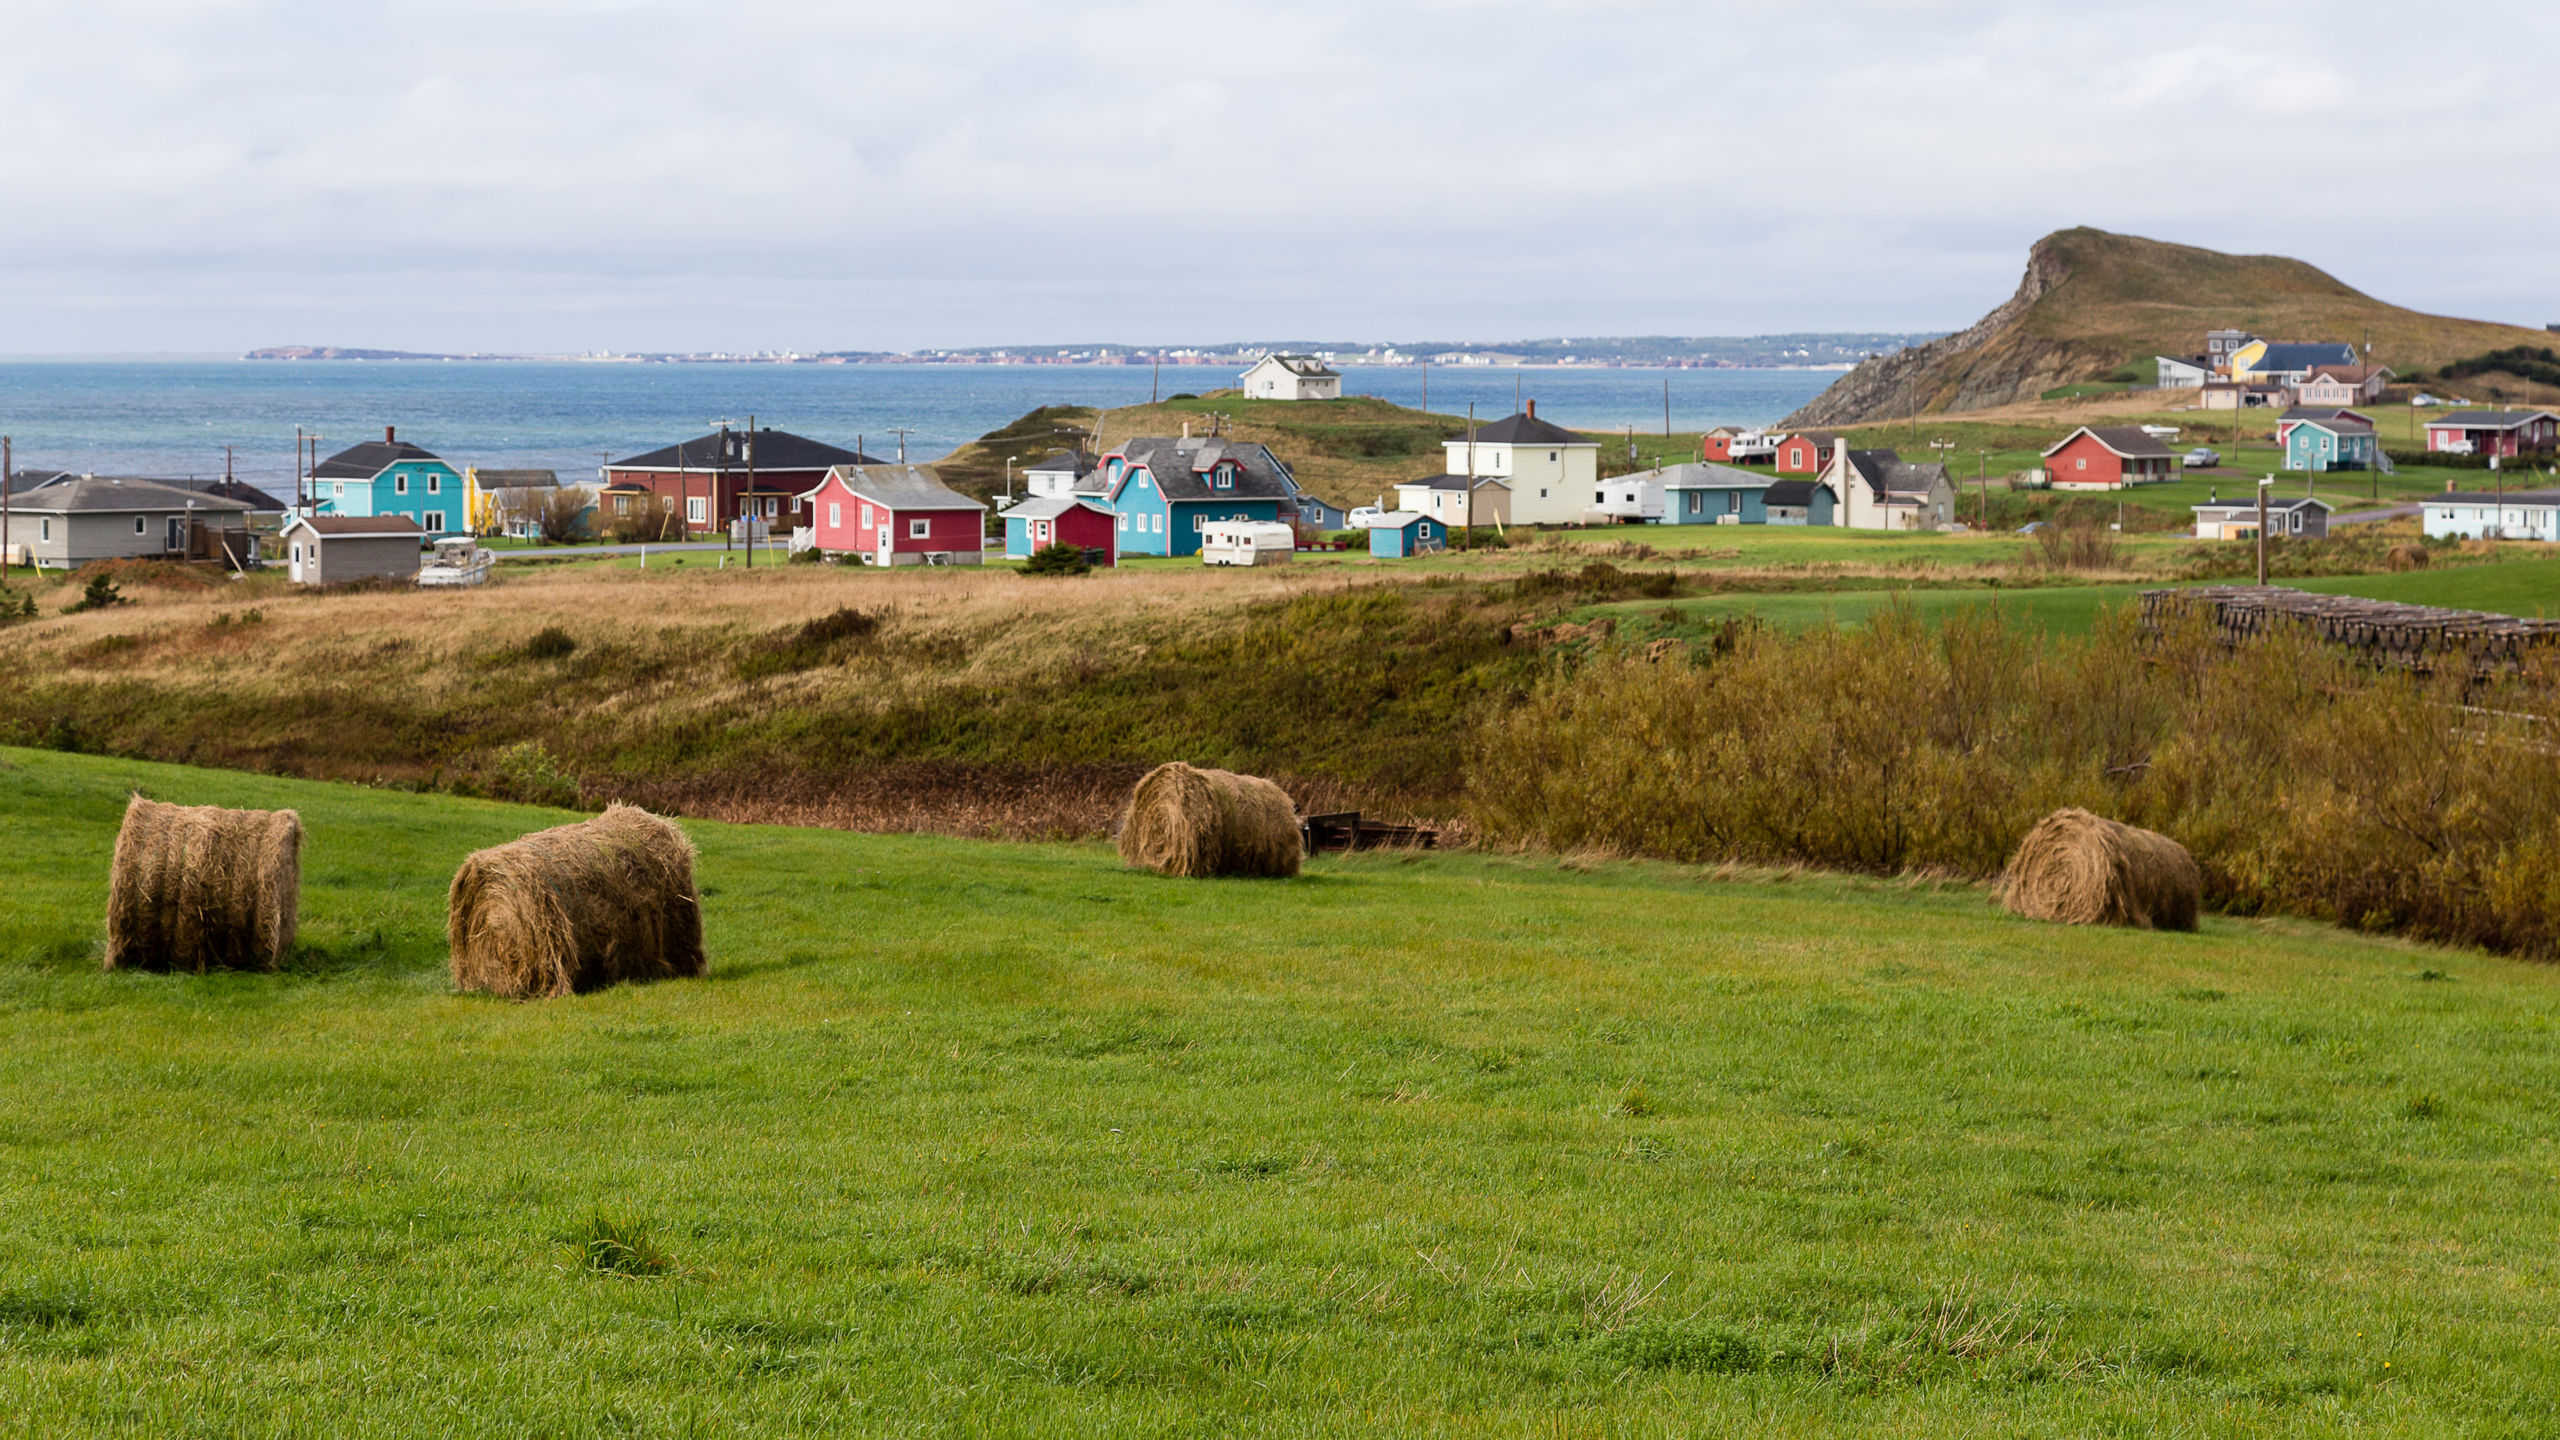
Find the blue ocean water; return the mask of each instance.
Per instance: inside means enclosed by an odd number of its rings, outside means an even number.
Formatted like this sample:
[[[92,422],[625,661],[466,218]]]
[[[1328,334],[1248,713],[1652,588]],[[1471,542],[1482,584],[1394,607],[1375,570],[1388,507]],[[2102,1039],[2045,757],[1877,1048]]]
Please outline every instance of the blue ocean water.
[[[763,365],[488,362],[271,362],[203,361],[32,361],[0,363],[0,432],[13,437],[19,466],[126,475],[219,476],[231,446],[237,475],[253,482],[290,482],[296,425],[323,435],[323,453],[381,434],[384,425],[458,465],[554,468],[565,477],[591,475],[599,464],[706,432],[718,420],[758,423],[889,456],[903,427],[908,457],[930,460],[1043,404],[1130,405],[1161,393],[1202,392],[1236,383],[1236,367],[1167,367],[1158,378],[1140,366]],[[1578,429],[1661,431],[1667,382],[1673,428],[1770,423],[1803,404],[1837,376],[1810,371],[1430,367],[1427,376],[1431,409],[1463,415],[1471,401],[1487,421],[1511,413],[1516,398],[1536,398],[1541,417]],[[1427,372],[1417,368],[1348,368],[1345,389],[1410,405],[1422,402]]]

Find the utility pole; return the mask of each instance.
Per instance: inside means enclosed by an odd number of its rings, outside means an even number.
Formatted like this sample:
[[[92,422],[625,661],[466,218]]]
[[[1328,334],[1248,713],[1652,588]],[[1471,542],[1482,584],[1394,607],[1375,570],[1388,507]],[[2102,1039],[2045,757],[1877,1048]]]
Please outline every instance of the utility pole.
[[[2267,585],[2267,548],[2268,494],[2274,483],[2274,475],[2269,475],[2258,482],[2257,495],[2258,522],[2256,529],[2256,583],[2261,589]]]
[[[311,513],[304,488],[303,453],[303,442],[302,427],[296,424],[295,493],[295,510],[304,515]]]
[[[1664,404],[1664,435],[1667,440],[1672,434],[1670,391],[1667,375],[1664,380],[1663,390]]]
[[[746,478],[745,496],[748,513],[746,517],[746,568],[751,571],[756,545],[757,526],[761,502],[756,494],[754,453],[756,429],[756,417],[750,412],[745,446]]]
[[[908,427],[892,427],[891,433],[898,436],[898,456],[897,463],[903,466],[906,462],[906,437],[914,431]]]
[[[1421,410],[1427,414],[1429,409],[1428,394],[1428,375],[1429,363],[1427,358],[1421,361]]]
[[[1151,371],[1151,393],[1150,404],[1154,405],[1160,402],[1160,385],[1161,357],[1160,353],[1153,359],[1153,367]]]
[[[13,440],[9,437],[0,435],[0,578],[5,578],[9,567],[14,563],[14,552],[10,547],[9,531],[10,509],[13,497],[14,475]]]

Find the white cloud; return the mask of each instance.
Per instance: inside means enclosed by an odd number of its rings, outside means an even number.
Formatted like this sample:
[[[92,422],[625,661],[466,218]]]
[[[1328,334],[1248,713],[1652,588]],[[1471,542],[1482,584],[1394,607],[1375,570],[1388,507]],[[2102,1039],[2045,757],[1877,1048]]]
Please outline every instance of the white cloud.
[[[2512,0],[2435,7],[2338,0],[2320,12],[1955,0],[1746,3],[1305,0],[1287,7],[1148,0],[952,0],[932,5],[529,0],[333,5],[226,0],[117,0],[0,12],[1,154],[0,284],[17,350],[230,346],[294,339],[449,348],[851,346],[1290,333],[1404,337],[1962,325],[2006,293],[2036,235],[2083,222],[2223,248],[2296,254],[2395,301],[2529,319],[2560,301],[2532,238],[2556,217],[2539,181],[2449,204],[2422,184],[2430,168],[2490,155],[2512,175],[2547,175],[2559,147],[2507,65],[2550,53],[2560,18]],[[2461,38],[2500,35],[2496,57]]]

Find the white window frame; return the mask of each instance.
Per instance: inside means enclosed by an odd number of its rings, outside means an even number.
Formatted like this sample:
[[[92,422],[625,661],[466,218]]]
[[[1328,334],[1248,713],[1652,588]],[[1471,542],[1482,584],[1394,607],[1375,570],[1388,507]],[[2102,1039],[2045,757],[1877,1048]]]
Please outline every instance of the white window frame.
[[[422,511],[426,531],[431,534],[441,534],[445,531],[444,512],[440,510]]]
[[[842,522],[841,507],[840,502],[831,502],[828,507],[828,518],[827,523],[830,528],[842,528]]]
[[[49,517],[40,519],[40,540],[45,543],[51,543],[51,521]]]
[[[426,494],[440,494],[440,474],[433,472],[428,472],[425,477],[426,483]]]
[[[408,482],[409,478],[406,473],[395,473],[394,478],[395,494],[404,495],[408,493]]]
[[[914,540],[931,539],[931,517],[916,517],[909,520],[907,538]]]
[[[134,533],[139,536],[147,534],[147,516],[136,515],[134,523]]]
[[[687,520],[688,524],[708,524],[708,497],[696,496],[685,496]]]

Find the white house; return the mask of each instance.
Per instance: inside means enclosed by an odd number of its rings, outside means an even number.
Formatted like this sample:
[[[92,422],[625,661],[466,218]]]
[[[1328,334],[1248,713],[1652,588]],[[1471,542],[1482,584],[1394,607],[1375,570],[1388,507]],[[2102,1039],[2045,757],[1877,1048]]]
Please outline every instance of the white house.
[[[1524,413],[1506,418],[1444,442],[1449,473],[1497,478],[1510,485],[1510,521],[1516,524],[1582,524],[1597,489],[1597,442],[1537,418],[1533,401]]]
[[[1279,401],[1334,400],[1342,398],[1340,374],[1311,355],[1274,355],[1265,356],[1240,377],[1240,387],[1247,398]]]
[[[2155,387],[2161,389],[2202,388],[2213,376],[2213,372],[2205,365],[2165,356],[2155,356],[2156,374]]]
[[[1396,510],[1423,514],[1453,529],[1464,530],[1470,526],[1507,525],[1511,522],[1511,489],[1505,482],[1487,477],[1470,477],[1454,474],[1441,474],[1396,484]],[[1469,505],[1469,490],[1473,489],[1472,511]]]
[[[1853,450],[1844,445],[1837,447],[1818,481],[1834,496],[1836,524],[1870,530],[1919,531],[1944,529],[1953,520],[1954,492],[1944,463],[1907,463],[1891,450]]]
[[[2450,491],[2427,499],[2423,507],[2422,531],[2427,537],[2469,539],[2492,538],[2560,542],[2560,490],[2545,489],[2474,493]]]
[[[1066,498],[1076,495],[1097,468],[1078,451],[1060,450],[1021,469],[1030,496]]]

